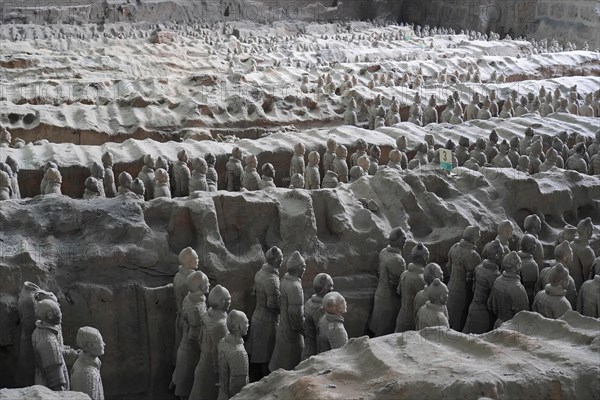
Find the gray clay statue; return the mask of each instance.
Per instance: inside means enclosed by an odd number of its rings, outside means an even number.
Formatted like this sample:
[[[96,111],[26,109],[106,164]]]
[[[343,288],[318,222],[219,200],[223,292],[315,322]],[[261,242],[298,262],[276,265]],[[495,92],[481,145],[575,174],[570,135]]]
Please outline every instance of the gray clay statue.
[[[318,322],[318,328],[317,351],[319,353],[339,348],[346,344],[348,337],[344,324],[343,314],[347,313],[347,304],[345,299],[340,293],[331,291],[323,297],[323,306],[324,314]]]
[[[145,193],[146,191],[144,183],[141,179],[137,178],[135,178],[132,183],[131,186],[131,190],[140,200],[144,200],[145,198]]]
[[[423,275],[425,266],[429,257],[429,251],[422,243],[418,243],[411,251],[411,260],[406,271],[401,274],[397,289],[397,293],[401,296],[401,307],[397,316],[395,332],[403,332],[415,329],[414,311],[413,307],[416,294],[425,288],[425,283]]]
[[[379,162],[381,155],[381,150],[378,145],[373,145],[370,149],[369,156],[370,154],[370,158],[369,160],[370,162],[368,171],[369,175],[375,175],[378,170],[379,166]]]
[[[555,261],[565,266],[570,264],[573,259],[573,251],[568,241],[565,240],[554,248],[554,253]],[[575,286],[575,282],[572,276],[568,276],[568,283],[566,289],[566,297],[574,310],[576,307],[577,295],[577,291]],[[539,276],[535,286],[535,291],[536,293],[544,289],[549,282],[548,274],[549,274],[552,264],[551,266],[546,267],[539,272]]]
[[[208,191],[213,192],[217,191],[218,185],[218,175],[215,168],[216,158],[213,154],[209,152],[204,157],[207,164],[208,170],[207,168],[206,178],[208,186]]]
[[[154,199],[162,197],[171,198],[170,179],[167,171],[163,168],[159,168],[155,170],[155,179],[153,187],[154,187]]]
[[[531,235],[527,234],[521,239],[520,250],[518,253],[522,262],[522,266],[520,274],[521,276],[521,281],[526,290],[529,301],[529,306],[531,306],[536,295],[535,286],[539,276],[539,270],[537,262],[534,260],[533,253],[535,251],[537,240]]]
[[[132,177],[129,173],[125,172],[121,172],[118,178],[119,186],[117,190],[117,194],[120,195],[125,195],[132,192],[131,190],[131,186],[133,182],[133,178]]]
[[[206,174],[208,170],[208,166],[204,158],[198,157],[192,160],[192,165],[193,169],[189,183],[189,192],[191,193],[195,191],[208,191],[208,184]]]
[[[369,324],[369,329],[377,336],[383,336],[394,332],[395,328],[395,322],[393,315],[397,316],[401,306],[401,298],[396,291],[402,274],[406,269],[406,264],[402,255],[402,251],[407,237],[401,228],[397,227],[390,232],[388,239],[388,246],[381,251],[379,255],[379,268],[378,272],[379,278],[378,285],[375,294],[373,310]]]
[[[244,386],[248,384],[249,365],[248,356],[244,347],[244,342],[242,336],[246,335],[248,331],[248,319],[244,313],[233,309],[228,315],[226,321],[228,332],[218,345],[219,386],[219,391],[218,400],[227,400],[239,393]]]
[[[115,179],[113,169],[113,158],[110,152],[106,152],[102,155],[101,159],[104,169],[104,190],[106,198],[113,198],[116,196],[116,192]]]
[[[175,188],[174,190],[173,197],[181,197],[189,195],[189,182],[191,178],[191,173],[189,168],[187,164],[188,160],[188,156],[186,150],[180,150],[177,154],[177,160],[173,167],[173,175]]]
[[[339,182],[348,183],[348,178],[349,170],[348,165],[346,160],[348,153],[347,148],[343,145],[337,145],[335,152],[336,156],[332,163],[333,171],[337,174]]]
[[[481,256],[476,252],[475,243],[480,239],[480,232],[478,227],[470,226],[463,231],[463,237],[460,242],[453,245],[448,254],[448,262],[446,268],[450,276],[448,285],[449,293],[447,308],[448,306],[450,328],[460,332],[464,327],[468,313],[468,309],[473,297],[473,287],[472,283],[475,269],[481,262]]]
[[[595,269],[593,278],[584,282],[581,287],[577,299],[577,311],[582,315],[594,318],[600,318],[600,257],[597,257],[594,263]]]
[[[274,166],[270,163],[264,163],[261,168],[262,175],[261,180],[259,183],[259,188],[262,190],[271,187],[276,187],[274,182],[275,172]]]
[[[66,363],[64,357],[64,349],[60,339],[62,315],[60,308],[57,302],[49,299],[45,299],[36,303],[35,307],[36,323],[36,327],[32,334],[32,345],[34,350],[35,366],[35,384],[45,386],[55,391],[70,390],[70,381]]]
[[[254,292],[256,296],[256,307],[252,316],[251,325],[250,336],[246,344],[251,363],[260,365],[261,371],[261,375],[264,376],[268,374],[268,364],[272,356],[275,345],[277,328],[279,324],[280,312],[280,288],[279,271],[283,258],[282,252],[278,247],[274,246],[268,250],[265,256],[266,262],[255,275],[254,282]]]
[[[323,169],[325,172],[329,170],[333,170],[333,162],[335,158],[335,151],[337,147],[337,143],[335,139],[333,138],[328,138],[327,143],[327,148],[325,153],[323,157]]]
[[[95,198],[100,197],[100,189],[98,181],[92,177],[87,177],[84,183],[85,187],[84,193],[82,197],[85,200],[90,200]]]
[[[327,170],[323,179],[321,187],[324,188],[330,188],[332,189],[336,188],[339,182],[337,173],[331,170]]]
[[[323,297],[328,293],[332,291],[334,285],[331,276],[325,273],[318,273],[313,280],[313,288],[315,293],[312,296],[305,304],[304,309],[305,320],[304,325],[304,333],[305,337],[304,348],[302,354],[302,360],[304,360],[311,356],[318,354],[317,349],[317,330],[319,322],[325,311],[323,309]]]
[[[182,312],[182,308],[183,302],[189,291],[187,284],[188,277],[198,268],[198,263],[199,259],[195,250],[190,247],[187,247],[180,251],[178,258],[179,258],[180,265],[178,268],[178,272],[174,275],[173,285],[176,303],[176,307],[175,346],[174,345],[175,352],[174,357],[176,360],[177,352],[182,336],[183,329]]]
[[[504,245],[497,239],[488,244],[486,250],[486,258],[475,268],[475,272],[473,280],[474,292],[473,299],[469,307],[467,319],[462,333],[469,333],[477,334],[484,333],[492,330],[497,317],[488,307],[488,299],[495,281],[500,275],[500,265],[504,256],[506,255]]]
[[[426,328],[439,326],[447,328],[450,326],[445,312],[448,295],[448,289],[445,284],[441,282],[439,278],[435,278],[427,291],[428,301],[419,310],[417,314],[417,324],[416,329],[419,330]]]
[[[200,341],[202,334],[202,320],[207,311],[206,300],[205,295],[209,294],[209,284],[208,277],[200,271],[193,271],[187,276],[186,283],[189,292],[184,299],[181,308],[182,337],[177,352],[176,367],[172,377],[172,381],[175,386],[175,395],[181,398],[187,399],[190,395],[194,379],[194,373],[200,357]]]
[[[200,351],[200,358],[194,373],[194,382],[190,394],[189,400],[217,400],[219,393],[219,385],[218,346],[220,341],[227,335],[227,310],[229,309],[231,301],[231,296],[228,290],[220,285],[216,285],[210,292],[208,298],[208,306],[210,307],[203,318]]]
[[[350,160],[350,167],[357,165],[358,158],[363,156],[367,156],[367,152],[368,146],[364,139],[357,139],[355,146],[356,146],[356,151],[351,155]]]
[[[442,280],[443,278],[443,271],[440,266],[436,263],[430,263],[425,266],[423,274],[424,281],[426,286],[420,291],[416,294],[415,299],[413,304],[413,308],[415,317],[415,322],[418,326],[417,316],[418,312],[423,305],[428,301],[427,292],[428,287],[431,285],[435,278]],[[448,316],[447,308],[444,303],[444,313],[447,319]]]
[[[90,178],[96,181],[99,192],[99,197],[105,197],[104,180],[105,174],[105,170],[103,166],[96,162],[94,162],[90,168],[91,175]]]
[[[495,329],[503,323],[513,318],[518,312],[529,309],[527,294],[523,286],[520,281],[521,260],[517,253],[513,251],[505,256],[502,261],[502,275],[495,280],[488,302],[488,307],[497,317],[496,321],[493,327]]]
[[[588,218],[581,220],[577,226],[578,235],[570,245],[573,251],[573,260],[568,265],[569,272],[575,282],[576,289],[579,290],[584,281],[589,277],[590,273],[591,267],[595,259],[595,254],[588,241],[591,239],[593,230],[593,224],[591,219],[589,216]]]
[[[304,158],[305,148],[302,143],[296,143],[294,146],[294,153],[291,159],[290,164],[290,178],[295,174],[300,174],[304,175],[305,166],[305,162]]]
[[[21,197],[19,183],[18,178],[19,170],[19,166],[17,161],[11,156],[6,156],[6,163],[10,168],[12,172],[12,176],[10,179],[11,182],[12,196],[11,198],[16,199],[20,199]]]
[[[100,372],[101,363],[98,357],[102,356],[104,353],[105,344],[99,331],[92,327],[80,327],[77,333],[76,341],[78,346],[81,350],[77,359],[73,366],[71,374],[71,390],[77,392],[82,392],[86,394],[93,400],[104,400],[104,392],[102,378]]]
[[[226,165],[227,191],[241,191],[241,177],[243,172],[242,161],[241,163],[242,155],[242,150],[235,146],[232,150],[232,155]]]
[[[145,196],[145,200],[150,200],[154,198],[154,186],[155,174],[154,170],[155,164],[155,160],[151,154],[146,154],[143,158],[144,165],[141,170],[138,174],[137,178],[143,181],[146,191]]]
[[[532,311],[539,313],[546,318],[556,319],[561,317],[568,311],[572,309],[571,305],[565,296],[568,283],[569,271],[561,264],[559,263],[552,267],[548,275],[549,282],[544,289],[536,294],[532,306]]]
[[[281,281],[281,296],[280,300],[281,320],[277,330],[275,349],[269,364],[269,370],[272,372],[280,368],[287,370],[293,370],[301,360],[302,351],[304,346],[303,329],[304,331],[304,300],[301,279],[304,273],[306,266],[304,259],[297,250],[289,258],[286,264],[287,272]]]
[[[320,188],[320,184],[321,180],[319,169],[320,156],[318,152],[312,150],[308,155],[308,163],[305,170],[305,188],[311,190]]]
[[[248,155],[246,158],[246,166],[242,174],[241,179],[241,186],[247,190],[252,191],[260,189],[259,186],[261,179],[257,171],[257,159],[255,155]]]

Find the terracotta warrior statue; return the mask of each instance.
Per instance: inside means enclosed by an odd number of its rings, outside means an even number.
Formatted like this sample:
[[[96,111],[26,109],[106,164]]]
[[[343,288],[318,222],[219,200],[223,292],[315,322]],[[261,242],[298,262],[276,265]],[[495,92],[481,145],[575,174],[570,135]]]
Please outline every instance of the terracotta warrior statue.
[[[402,155],[400,151],[396,149],[392,149],[389,154],[389,160],[387,166],[389,168],[395,169],[397,170],[401,170],[401,163]]]
[[[413,306],[415,297],[418,292],[424,289],[425,283],[423,276],[424,268],[427,263],[429,256],[429,251],[422,243],[418,243],[411,251],[411,260],[406,271],[402,273],[397,289],[397,293],[401,296],[401,307],[397,316],[395,332],[403,332],[415,329],[414,312]]]
[[[401,135],[396,138],[396,145],[397,149],[400,153],[400,165],[403,170],[407,169],[408,165],[408,159],[406,154],[407,150],[407,140],[405,135]]]
[[[175,187],[174,190],[173,197],[183,197],[189,195],[189,182],[191,177],[191,173],[189,168],[187,164],[188,160],[188,156],[185,149],[179,151],[177,154],[178,161],[173,165],[173,175]]]
[[[198,268],[198,263],[199,259],[195,250],[190,247],[187,247],[180,251],[178,258],[179,258],[180,265],[177,272],[174,277],[173,285],[175,296],[177,313],[176,314],[175,341],[175,351],[174,358],[176,358],[182,335],[183,324],[182,317],[182,304],[189,291],[187,284],[188,277]]]
[[[51,164],[55,165],[47,169],[43,179],[42,184],[45,188],[45,191],[41,194],[62,194],[61,189],[62,180],[62,176],[60,172],[56,166],[57,165],[53,163]]]
[[[42,195],[46,194],[47,180],[47,171],[51,168],[57,168],[57,166],[54,162],[50,161],[48,161],[40,168],[43,173],[43,175],[42,179],[40,183],[40,194]]]
[[[241,176],[241,186],[247,190],[252,191],[259,190],[259,182],[262,180],[257,171],[257,165],[258,161],[255,155],[248,155],[246,158],[246,166]]]
[[[213,192],[217,191],[218,185],[218,175],[215,168],[216,160],[215,156],[209,152],[204,157],[207,164],[208,170],[207,168],[206,178],[208,186],[208,191]]]
[[[118,177],[119,185],[117,192],[118,195],[124,195],[128,193],[131,193],[131,187],[133,180],[132,176],[129,173],[125,172],[121,172]]]
[[[18,180],[19,166],[16,160],[12,156],[7,156],[6,160],[6,164],[9,166],[12,171],[12,176],[10,180],[11,184],[12,192],[12,199],[21,199],[20,189]]]
[[[427,293],[428,301],[418,310],[416,319],[417,323],[415,329],[420,330],[425,328],[439,326],[449,328],[449,324],[447,316],[445,313],[447,300],[448,300],[448,289],[444,283],[439,278],[435,278],[428,288]]]
[[[502,261],[502,267],[503,271],[502,275],[495,280],[488,302],[488,307],[493,313],[497,315],[497,319],[494,325],[494,329],[498,327],[503,323],[511,319],[520,311],[529,309],[527,294],[523,286],[520,281],[521,260],[517,253],[513,251],[505,256]]]
[[[356,142],[356,151],[351,155],[350,162],[350,167],[357,165],[357,161],[359,157],[363,156],[367,156],[367,152],[368,146],[364,139],[359,138]]]
[[[185,297],[182,304],[180,318],[182,326],[182,337],[177,352],[176,367],[172,377],[172,382],[175,387],[175,395],[183,399],[187,399],[190,395],[194,379],[194,372],[200,358],[200,339],[202,335],[202,321],[207,311],[206,300],[205,296],[209,293],[209,281],[207,276],[200,271],[193,271],[187,276],[186,283],[189,292]]]
[[[56,301],[49,299],[44,299],[35,304],[36,327],[32,334],[32,342],[35,360],[35,384],[45,386],[55,391],[61,391],[70,390],[70,381],[66,363],[64,357],[64,349],[61,338],[62,334],[61,326],[62,314],[59,306]]]
[[[561,264],[559,263],[552,267],[548,275],[549,282],[544,289],[536,294],[532,307],[532,311],[537,312],[546,318],[557,319],[561,317],[568,311],[572,309],[571,305],[565,296],[568,283],[569,271]]]
[[[594,263],[595,269],[593,278],[584,282],[581,287],[577,299],[577,310],[580,314],[594,318],[600,318],[600,257],[597,257]]]
[[[6,172],[4,170],[0,169],[0,200],[8,200],[12,198],[12,194],[13,194],[11,183],[11,179],[10,175]]]
[[[466,322],[462,333],[470,333],[479,334],[491,331],[496,320],[496,316],[488,307],[488,299],[495,281],[500,275],[500,265],[504,256],[506,256],[504,245],[497,239],[488,244],[486,251],[486,258],[475,269],[473,284],[474,286],[474,293],[473,300],[470,305]]]
[[[208,170],[208,166],[204,158],[197,157],[192,160],[192,165],[193,169],[189,183],[189,192],[191,193],[195,191],[208,191],[208,184],[206,174]]]
[[[154,198],[154,186],[155,174],[154,170],[155,166],[155,160],[151,154],[146,154],[143,158],[144,165],[139,173],[137,177],[143,181],[146,189],[145,200],[150,200]]]
[[[321,187],[324,188],[328,188],[332,189],[336,188],[339,182],[337,173],[331,170],[327,170],[323,179]]]
[[[104,182],[105,170],[103,166],[96,162],[94,162],[90,168],[91,175],[90,178],[96,181],[99,192],[99,197],[105,197]]]
[[[305,181],[305,179],[303,175],[299,173],[297,173],[291,176],[289,188],[292,189],[304,189]]]
[[[104,168],[104,180],[103,180],[105,196],[108,198],[112,198],[116,196],[116,192],[115,179],[113,169],[113,164],[114,164],[112,155],[108,152],[104,152],[101,158]]]
[[[327,141],[327,148],[323,158],[323,167],[324,171],[333,170],[333,162],[335,158],[335,151],[337,147],[337,143],[335,139],[333,138],[328,138]]]
[[[525,218],[523,227],[525,234],[531,235],[535,240],[535,248],[532,254],[534,259],[538,266],[539,270],[543,269],[544,255],[543,247],[541,243],[538,239],[538,236],[541,231],[542,225],[541,220],[537,214],[531,214]],[[522,237],[519,242],[519,246],[522,239]]]
[[[448,303],[449,321],[451,328],[458,331],[462,331],[466,321],[469,306],[473,298],[472,285],[475,268],[481,263],[481,256],[476,252],[475,243],[480,239],[480,231],[478,227],[470,226],[463,231],[463,237],[460,242],[453,245],[448,254],[448,262],[446,268],[450,276],[448,287],[449,291]]]
[[[513,168],[512,161],[508,155],[509,149],[509,145],[507,141],[503,140],[499,146],[499,153],[493,158],[491,162],[494,167],[499,168]]]
[[[272,357],[269,364],[269,370],[272,372],[280,368],[288,370],[294,369],[301,360],[301,356],[304,345],[303,333],[304,327],[304,300],[301,279],[304,273],[306,266],[304,259],[297,250],[289,258],[286,264],[287,272],[281,281],[281,297],[280,301],[281,321],[277,329],[276,342]]]
[[[443,271],[440,266],[436,263],[430,263],[425,266],[423,274],[424,281],[426,286],[420,291],[416,294],[414,302],[413,307],[415,318],[415,322],[418,326],[417,316],[418,312],[423,305],[428,301],[427,292],[428,287],[430,286],[435,278],[442,280],[443,278]],[[448,316],[446,307],[444,304],[444,312],[446,317]]]
[[[406,240],[406,236],[403,230],[399,226],[390,232],[388,239],[388,246],[381,251],[379,255],[379,282],[375,293],[373,310],[369,324],[369,329],[377,336],[383,336],[394,332],[395,328],[395,320],[391,316],[395,315],[397,316],[401,306],[401,298],[396,291],[402,274],[406,269],[406,264],[402,254],[402,250]]]
[[[304,175],[305,165],[304,156],[305,150],[305,146],[301,143],[296,143],[294,146],[294,154],[291,159],[290,164],[290,177],[297,173]]]
[[[346,160],[348,152],[344,145],[338,145],[335,152],[336,156],[332,164],[333,170],[338,176],[339,182],[348,183],[348,171],[349,173],[348,165]]]
[[[226,165],[227,191],[240,191],[241,187],[241,176],[243,172],[242,161],[241,163],[242,156],[242,152],[240,148],[236,146],[232,151],[232,155]]]
[[[200,351],[200,358],[194,373],[194,380],[189,399],[192,400],[217,400],[219,393],[219,377],[218,354],[218,344],[226,335],[228,331],[226,322],[227,318],[227,310],[229,309],[231,301],[231,296],[228,290],[220,285],[216,285],[210,292],[208,298],[208,306],[210,307],[203,318]]]
[[[342,347],[348,340],[348,336],[344,326],[344,320],[343,316],[347,311],[347,303],[343,296],[337,292],[328,292],[323,298],[323,309],[325,313],[318,322],[318,331],[317,352],[320,353]]]
[[[264,163],[261,168],[262,176],[259,182],[259,187],[261,190],[265,189],[269,187],[277,187],[274,183],[275,170],[273,165],[270,163]]]
[[[32,346],[32,335],[36,327],[36,321],[35,306],[36,302],[44,298],[52,299],[56,302],[56,298],[53,293],[42,290],[37,284],[27,281],[25,281],[22,289],[18,297],[17,306],[19,314],[21,328],[17,362],[15,374],[15,383],[19,386],[34,386],[34,380],[35,363],[34,350]]]
[[[259,271],[255,274],[254,283],[254,292],[256,296],[256,307],[252,316],[251,323],[250,337],[247,342],[247,351],[250,356],[251,363],[260,365],[261,375],[255,380],[259,380],[268,374],[268,364],[271,358],[275,345],[277,328],[279,324],[280,308],[280,291],[279,270],[284,256],[278,247],[274,246],[268,250],[265,256],[266,262]]]
[[[537,281],[539,277],[539,270],[537,262],[534,260],[533,253],[536,247],[536,238],[526,233],[521,240],[520,245],[520,250],[518,253],[522,262],[522,267],[520,272],[522,285],[525,287],[529,302],[529,308],[533,303],[533,301],[536,294],[535,287]]]
[[[573,252],[568,241],[565,240],[554,248],[555,263],[559,263],[564,266],[572,263],[573,257]],[[569,275],[566,290],[566,297],[574,310],[576,308],[577,292],[574,279]],[[538,279],[535,286],[535,291],[536,293],[544,289],[549,282],[548,274],[549,274],[552,265],[548,266],[540,271]]]
[[[369,175],[375,175],[378,170],[379,166],[379,162],[381,155],[381,150],[377,145],[373,145],[370,149],[370,160],[369,169],[368,171]]]
[[[573,260],[568,265],[569,272],[575,282],[576,289],[579,290],[584,281],[589,277],[591,268],[595,258],[595,254],[593,250],[590,246],[589,241],[592,235],[593,225],[591,218],[589,216],[588,218],[581,220],[577,226],[578,235],[570,245],[573,251]]]
[[[161,197],[171,198],[170,183],[170,179],[167,171],[163,168],[159,168],[155,170],[155,178],[153,187],[154,189],[154,199]]]
[[[138,178],[135,178],[132,183],[131,186],[131,190],[140,200],[144,200],[145,196],[145,188],[144,184],[142,180]]]
[[[308,163],[305,170],[305,188],[311,190],[320,188],[320,183],[321,181],[319,169],[320,156],[318,152],[315,151],[311,151],[308,156]]]
[[[304,360],[311,356],[318,354],[317,349],[317,330],[320,319],[325,313],[322,302],[325,295],[333,290],[334,285],[331,276],[325,273],[318,273],[313,280],[313,287],[315,294],[305,303],[304,310],[305,317],[304,328],[305,339],[304,348],[302,354],[302,360]]]
[[[97,180],[90,176],[90,177],[86,178],[86,179],[84,183],[85,188],[84,193],[82,197],[85,200],[90,200],[95,198],[100,197],[100,191],[99,184]]]
[[[104,353],[105,344],[99,331],[92,327],[80,327],[77,333],[76,341],[78,346],[81,350],[77,359],[73,366],[71,374],[71,390],[77,392],[82,392],[86,394],[93,400],[104,400],[104,392],[102,378],[100,372],[101,363],[98,357],[102,356]]]
[[[226,323],[228,332],[218,345],[219,388],[218,400],[227,400],[239,393],[244,386],[248,384],[249,378],[249,369],[248,356],[244,347],[244,342],[243,337],[248,333],[248,320],[246,316],[243,312],[236,310],[232,310],[227,316]]]

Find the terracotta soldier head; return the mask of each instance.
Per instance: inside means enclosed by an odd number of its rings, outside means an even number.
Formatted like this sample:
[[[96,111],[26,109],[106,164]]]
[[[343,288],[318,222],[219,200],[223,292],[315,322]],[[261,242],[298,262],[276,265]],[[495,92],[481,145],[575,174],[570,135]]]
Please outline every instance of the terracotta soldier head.
[[[197,171],[202,174],[206,174],[207,172],[208,167],[207,163],[205,159],[200,157],[195,157],[192,162],[192,166],[195,171]]]
[[[90,168],[91,176],[95,178],[102,179],[104,179],[105,173],[104,167],[95,161]]]
[[[283,259],[283,255],[282,251],[276,246],[273,246],[267,251],[265,256],[266,260],[267,263],[277,269],[281,266]]]
[[[266,163],[262,165],[261,169],[262,175],[267,177],[274,178],[275,174],[275,170],[273,165],[270,163]]]
[[[181,150],[177,153],[177,157],[179,161],[186,162],[188,161],[188,157],[187,153],[185,149],[182,150]]]
[[[308,162],[310,166],[316,166],[319,164],[320,160],[320,156],[318,152],[316,151],[311,151],[308,155]]]
[[[517,274],[520,272],[522,264],[521,259],[517,253],[513,251],[506,255],[505,255],[502,261],[502,268],[505,272],[513,274]]]
[[[529,234],[525,234],[521,240],[520,248],[521,250],[522,251],[526,253],[533,254],[535,250],[537,245],[537,241],[535,237]]]
[[[390,246],[401,250],[404,246],[406,241],[406,235],[402,229],[403,228],[397,227],[390,232],[390,233],[388,237],[388,242]]]
[[[424,266],[427,262],[429,257],[429,251],[426,246],[425,247],[422,243],[418,243],[411,251],[411,259],[413,263]]]
[[[228,315],[226,320],[227,328],[230,334],[240,337],[244,336],[248,333],[249,323],[248,319],[245,313],[237,310],[231,310]]]
[[[463,232],[463,236],[462,236],[465,241],[475,244],[480,238],[480,230],[478,227],[472,226],[467,226]]]
[[[331,137],[327,139],[327,150],[333,153],[334,153],[337,146],[337,141],[333,138]]]
[[[430,263],[425,266],[423,274],[423,277],[425,281],[426,285],[430,285],[433,281],[435,278],[442,279],[443,279],[443,271],[440,266],[436,263]]]
[[[336,148],[335,152],[336,156],[342,158],[346,158],[348,153],[347,148],[343,145],[338,145]]]
[[[294,145],[294,155],[297,156],[303,156],[305,152],[305,145],[299,142]]]
[[[287,272],[291,275],[301,278],[304,273],[306,268],[306,264],[304,259],[298,251],[295,251],[288,259],[286,264]]]
[[[199,258],[195,250],[191,247],[187,247],[180,251],[179,256],[179,261],[182,267],[189,269],[194,270],[198,268],[198,264]]]
[[[497,234],[502,242],[506,243],[512,238],[513,230],[513,226],[510,220],[504,220],[499,223],[497,230]]]
[[[222,286],[217,284],[209,293],[207,301],[209,306],[213,309],[226,312],[229,308],[231,303],[231,296],[228,290]]]
[[[53,325],[59,325],[62,321],[62,314],[58,302],[51,299],[46,298],[37,302],[35,305],[35,313],[36,319],[48,324]]]
[[[568,286],[569,280],[569,271],[560,263],[558,263],[551,268],[548,276],[548,280],[551,285],[557,287],[561,287],[565,290]]]
[[[556,260],[565,265],[569,264],[573,259],[573,252],[571,246],[567,240],[563,240],[563,242],[556,246],[554,250],[554,255]]]
[[[210,286],[209,281],[207,275],[199,271],[195,271],[190,273],[186,280],[187,287],[190,292],[197,292],[199,291],[206,295],[209,291]]]
[[[435,278],[432,283],[428,287],[426,293],[430,302],[433,304],[442,305],[446,305],[448,298],[448,294],[449,292],[447,287],[439,278]]]
[[[146,154],[143,158],[144,166],[147,168],[154,169],[155,163],[155,161],[152,155],[150,154]]]
[[[129,173],[125,172],[121,172],[119,175],[118,179],[120,187],[125,187],[123,188],[131,189],[131,185],[133,181],[132,177]]]
[[[588,240],[591,238],[593,230],[593,224],[591,218],[592,217],[586,217],[588,218],[582,220],[578,223],[577,228],[578,238],[581,240]]]
[[[340,293],[332,291],[326,294],[323,298],[323,309],[328,313],[338,315],[344,315],[347,311],[347,303],[344,297]]]
[[[94,356],[98,357],[104,355],[105,344],[101,335],[99,331],[92,327],[87,326],[79,328],[76,338],[76,342],[79,348],[83,351]]]
[[[101,160],[103,164],[104,167],[112,167],[113,165],[113,156],[107,151],[101,156]]]
[[[134,193],[143,197],[145,192],[145,186],[143,181],[139,178],[135,178],[132,183],[131,185],[131,189]]]
[[[332,279],[330,275],[325,273],[320,273],[315,276],[313,283],[314,293],[321,297],[330,292],[333,290],[334,284]]]

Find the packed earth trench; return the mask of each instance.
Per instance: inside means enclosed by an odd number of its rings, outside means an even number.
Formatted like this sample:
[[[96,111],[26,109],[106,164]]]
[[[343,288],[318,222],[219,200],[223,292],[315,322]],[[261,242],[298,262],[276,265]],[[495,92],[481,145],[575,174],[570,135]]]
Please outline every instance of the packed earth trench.
[[[0,47],[0,399],[390,399],[600,399],[600,53],[594,41],[517,37],[493,32],[420,25],[400,20],[334,19],[341,4],[323,8],[323,20],[202,20],[189,10],[188,19],[171,18],[182,5],[126,3],[108,13],[109,2],[80,20],[80,7],[61,5],[35,10],[27,3],[3,10]],[[226,14],[243,13],[243,5],[234,1],[218,8]],[[72,14],[55,16],[68,8]]]

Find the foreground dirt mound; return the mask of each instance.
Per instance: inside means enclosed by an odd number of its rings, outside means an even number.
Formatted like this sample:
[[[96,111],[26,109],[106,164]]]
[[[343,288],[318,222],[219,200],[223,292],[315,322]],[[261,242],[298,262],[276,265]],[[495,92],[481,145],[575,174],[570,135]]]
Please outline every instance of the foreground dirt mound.
[[[389,400],[396,399],[477,399],[483,397],[498,399],[522,399],[526,398],[551,399],[596,399],[600,390],[600,321],[569,312],[559,320],[546,319],[535,313],[523,311],[494,331],[481,335],[467,335],[443,328],[428,328],[421,331],[389,335],[370,340],[366,337],[352,339],[342,348],[306,360],[291,372],[279,370],[257,383],[247,386],[233,399],[293,400],[316,399],[326,400],[341,399]]]

